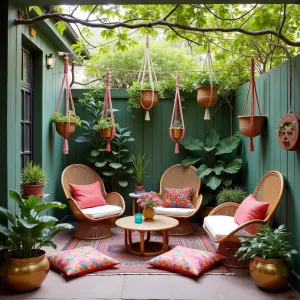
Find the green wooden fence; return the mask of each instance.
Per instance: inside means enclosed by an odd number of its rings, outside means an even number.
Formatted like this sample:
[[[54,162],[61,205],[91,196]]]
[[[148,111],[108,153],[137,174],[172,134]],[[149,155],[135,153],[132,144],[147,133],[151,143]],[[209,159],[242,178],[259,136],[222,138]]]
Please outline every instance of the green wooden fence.
[[[145,186],[146,190],[158,191],[160,178],[163,172],[170,166],[179,163],[187,154],[181,147],[179,155],[174,153],[174,142],[170,139],[168,130],[170,125],[171,115],[173,107],[173,98],[170,97],[160,100],[158,105],[150,111],[151,121],[144,121],[144,110],[138,109],[132,113],[127,112],[127,104],[128,96],[126,90],[112,90],[113,106],[120,111],[115,114],[116,120],[121,127],[126,127],[130,129],[135,140],[130,146],[134,154],[141,154],[145,153],[146,158],[150,158],[150,162],[146,170]],[[203,120],[205,110],[196,103],[196,94],[194,99],[188,99],[183,102],[186,131],[186,136],[191,136],[203,139],[207,131],[213,126],[217,127],[223,137],[230,135],[230,115],[229,106],[225,104],[220,106],[218,109],[212,107],[212,120],[208,121]],[[70,142],[70,150],[67,160],[68,164],[81,163],[88,164],[89,150],[84,144],[80,143]],[[131,178],[129,186],[121,192],[127,203],[127,214],[131,211],[130,201],[128,194],[134,190],[134,180]],[[88,119],[88,117],[78,101],[75,102],[77,113],[82,119]],[[73,89],[73,97],[77,99],[88,90]],[[81,133],[80,127],[76,132],[76,136]]]
[[[274,222],[274,225],[283,224],[287,225],[288,230],[292,232],[291,240],[293,245],[296,249],[300,250],[300,242],[299,238],[300,230],[300,220],[299,216],[300,210],[300,190],[299,186],[300,178],[300,152],[289,152],[281,149],[277,141],[276,132],[277,126],[281,117],[288,112],[289,86],[288,78],[289,74],[289,68],[287,62],[273,69],[269,72],[256,79],[256,82],[262,113],[267,116],[267,123],[262,136],[254,138],[255,152],[248,152],[248,139],[243,137],[242,150],[242,155],[245,161],[242,172],[242,183],[247,186],[249,191],[253,191],[256,185],[264,174],[270,170],[277,170],[281,172],[285,178],[285,192],[279,208],[277,210]],[[293,112],[300,112],[300,88],[299,84],[300,76],[300,56],[293,58],[293,86],[292,90],[293,98]],[[241,115],[248,87],[247,83],[236,90],[235,105],[235,115]],[[300,287],[300,269],[300,255],[294,258],[293,265],[297,282],[298,290]],[[234,122],[234,128],[238,130],[238,122],[235,117]]]

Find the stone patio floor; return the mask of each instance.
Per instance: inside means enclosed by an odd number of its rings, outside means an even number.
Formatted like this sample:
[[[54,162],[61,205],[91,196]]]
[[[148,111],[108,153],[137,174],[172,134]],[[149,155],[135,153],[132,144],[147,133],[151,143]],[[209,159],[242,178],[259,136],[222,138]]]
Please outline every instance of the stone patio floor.
[[[84,300],[91,299],[95,300],[104,299],[118,300],[123,299],[161,299],[204,300],[267,300],[271,299],[276,300],[300,300],[300,295],[291,287],[284,291],[279,293],[271,293],[263,291],[257,287],[249,274],[248,270],[233,269],[235,276],[217,275],[203,275],[198,278],[192,278],[176,275],[121,275],[99,276],[84,276],[67,280],[58,273],[50,270],[48,276],[40,288],[34,291],[23,294],[16,294],[9,291],[0,283],[0,299],[21,300],[37,299],[50,300],[63,300],[80,299]],[[53,240],[58,246],[58,251],[62,248],[70,238],[72,232],[60,232],[55,236]]]

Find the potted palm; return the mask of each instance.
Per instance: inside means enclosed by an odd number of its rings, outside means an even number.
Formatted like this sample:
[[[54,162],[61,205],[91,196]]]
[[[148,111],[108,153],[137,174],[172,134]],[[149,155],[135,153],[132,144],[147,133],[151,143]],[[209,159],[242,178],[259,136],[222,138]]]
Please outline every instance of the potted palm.
[[[59,113],[56,112],[52,115],[50,120],[56,125],[56,130],[58,134],[64,137],[67,135],[67,125],[69,121],[69,134],[68,136],[72,135],[75,131],[75,127],[77,126],[81,126],[81,121],[79,116],[75,116],[74,112],[73,111],[69,111],[68,117]]]
[[[21,178],[23,190],[23,196],[26,197],[31,196],[29,195],[42,197],[43,193],[43,189],[45,185],[47,182],[47,176],[45,172],[41,166],[37,164],[35,164],[31,161],[29,161],[23,169],[21,173]]]
[[[290,244],[285,238],[291,233],[287,233],[285,225],[281,225],[275,230],[267,225],[265,225],[260,227],[259,231],[254,238],[240,238],[241,246],[237,251],[236,256],[241,256],[240,259],[250,259],[249,267],[250,273],[252,277],[260,288],[271,291],[274,291],[282,289],[287,286],[290,277],[292,273],[291,266],[290,264],[292,255],[298,253],[298,250],[292,249]]]
[[[171,133],[174,139],[174,140],[178,141],[181,137],[182,136],[183,128],[182,124],[180,120],[177,119],[173,121],[171,128]]]
[[[107,117],[99,120],[97,125],[94,126],[95,131],[96,130],[99,130],[101,135],[105,138],[110,138],[112,133],[112,129],[119,126],[119,124],[114,122],[111,117]]]
[[[143,181],[145,173],[145,170],[149,162],[149,158],[147,161],[145,158],[145,153],[143,156],[139,155],[136,158],[133,154],[132,160],[132,164],[134,172],[134,176],[133,176],[136,180],[136,188],[135,192],[137,193],[141,193],[145,192],[144,187]]]
[[[59,221],[57,218],[47,215],[40,216],[41,213],[48,209],[57,208],[63,209],[67,206],[59,202],[40,203],[41,199],[39,197],[29,196],[27,201],[23,200],[18,192],[9,189],[9,195],[11,199],[15,201],[19,208],[20,215],[14,214],[7,209],[0,206],[0,215],[4,216],[10,223],[9,227],[0,225],[0,234],[6,238],[4,242],[0,242],[0,250],[7,250],[4,256],[5,260],[1,271],[2,279],[5,285],[14,290],[20,292],[27,292],[40,286],[47,276],[49,269],[49,263],[42,248],[46,246],[56,248],[56,245],[50,240],[54,233],[63,229],[73,229],[72,225],[65,223],[55,224]]]

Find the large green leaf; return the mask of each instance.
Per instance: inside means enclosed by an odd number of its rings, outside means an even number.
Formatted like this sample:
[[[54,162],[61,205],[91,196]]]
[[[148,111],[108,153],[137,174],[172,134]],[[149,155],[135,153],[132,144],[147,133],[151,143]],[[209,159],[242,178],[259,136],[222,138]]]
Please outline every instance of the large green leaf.
[[[193,156],[189,156],[187,157],[183,160],[182,160],[181,164],[185,166],[192,165],[193,165],[199,161],[203,159],[202,158],[192,157]]]
[[[37,226],[39,224],[35,223],[32,223],[28,221],[23,219],[19,219],[18,221],[17,219],[17,224],[22,226],[28,229],[31,229]]]
[[[113,172],[105,171],[101,173],[105,176],[112,176],[115,174]]]
[[[220,140],[220,136],[215,128],[214,128],[210,130],[206,136],[205,143],[205,149],[206,151],[210,151],[213,150],[219,142]],[[211,149],[211,150],[207,150],[207,149]]]
[[[61,230],[67,230],[75,228],[70,224],[66,223],[61,223],[56,225],[52,228],[51,232],[53,233]]]
[[[197,176],[197,177],[202,178],[203,178],[208,175],[212,172],[212,169],[208,167],[204,164],[202,164],[197,170],[196,172]]]
[[[11,230],[10,230],[5,226],[0,224],[0,234],[2,234],[6,236],[8,236],[12,233]]]
[[[219,163],[213,168],[213,170],[216,175],[220,175],[222,171],[224,168],[223,164]]]
[[[203,142],[202,142],[195,138],[191,137],[185,137],[180,143],[185,149],[194,151],[195,150],[203,150]]]
[[[9,194],[10,198],[16,201],[20,209],[24,209],[25,207],[24,201],[21,197],[19,193],[13,190],[9,190]]]
[[[227,176],[223,177],[222,178],[222,183],[226,186],[230,186],[232,183],[232,178]]]
[[[62,203],[55,201],[52,202],[36,204],[34,208],[35,212],[38,213],[44,210],[54,208],[58,208],[62,209],[66,207],[66,205]]]
[[[124,180],[122,181],[118,181],[119,185],[123,187],[124,187],[128,186],[128,182]]]
[[[118,163],[111,163],[108,165],[114,169],[118,169],[122,167],[122,164]]]
[[[6,217],[12,224],[15,222],[15,218],[14,216],[10,211],[5,208],[0,206],[0,215],[2,215]]]
[[[205,180],[205,185],[212,189],[213,190],[215,190],[221,185],[222,181],[219,177],[213,175],[209,175]]]
[[[55,244],[50,240],[44,240],[46,241],[42,241],[39,245],[39,247],[51,247],[55,249],[57,249],[57,245]]]
[[[220,141],[216,148],[216,152],[215,155],[220,155],[230,153],[238,146],[240,140],[240,136],[236,135],[235,135],[228,137]]]
[[[96,157],[100,155],[100,152],[97,150],[92,150],[90,153],[90,154],[92,157]]]
[[[125,172],[129,174],[133,174],[134,172],[135,171],[131,168],[127,168],[126,170],[125,168]]]
[[[242,159],[240,158],[234,158],[234,159],[228,162],[225,166],[223,170],[226,173],[233,174],[237,173],[240,169],[242,165]]]
[[[52,216],[42,216],[38,218],[39,221],[48,225],[49,223],[49,225],[53,224],[54,226],[55,222],[58,222],[58,219]]]
[[[107,161],[101,162],[97,161],[99,162],[95,162],[95,166],[99,168],[100,168],[106,165],[107,163]]]

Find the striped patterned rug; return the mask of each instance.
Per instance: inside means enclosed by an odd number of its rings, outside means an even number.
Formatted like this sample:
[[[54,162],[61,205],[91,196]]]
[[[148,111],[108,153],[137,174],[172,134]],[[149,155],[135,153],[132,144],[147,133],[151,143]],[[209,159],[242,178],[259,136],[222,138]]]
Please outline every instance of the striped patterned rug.
[[[152,257],[144,257],[133,255],[127,252],[124,243],[124,236],[123,229],[116,227],[112,228],[113,235],[107,238],[99,240],[80,240],[72,237],[63,248],[62,250],[68,250],[85,246],[91,246],[103,253],[115,259],[121,263],[113,268],[89,274],[90,275],[101,275],[134,274],[136,275],[141,274],[145,274],[149,275],[154,274],[163,274],[165,275],[176,274],[169,271],[154,268],[148,265],[147,262]],[[178,245],[180,245],[191,248],[213,252],[216,250],[216,246],[210,238],[205,233],[200,225],[196,224],[194,226],[195,233],[187,236],[170,236],[169,241],[169,249],[171,249]],[[221,265],[216,265],[205,273],[209,275],[219,274],[220,275],[234,275],[229,268]],[[162,236],[158,233],[151,233],[151,241],[158,242],[162,242]],[[134,241],[132,242],[139,241],[139,233],[134,231],[132,235]]]

